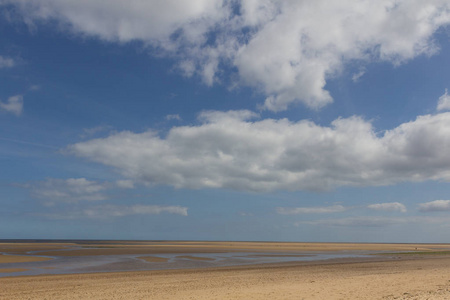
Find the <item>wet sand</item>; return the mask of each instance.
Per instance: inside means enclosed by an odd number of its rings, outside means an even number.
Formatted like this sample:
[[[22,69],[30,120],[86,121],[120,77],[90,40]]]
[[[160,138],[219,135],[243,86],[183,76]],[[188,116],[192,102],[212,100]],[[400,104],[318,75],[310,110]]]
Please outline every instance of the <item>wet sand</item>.
[[[46,243],[42,243],[19,245],[16,247],[9,245],[9,249],[5,249],[0,242],[0,252],[15,253],[22,253],[33,251],[39,251],[39,255],[50,256],[81,256],[104,255],[141,254],[200,253],[243,252],[319,252],[354,251],[421,251],[450,250],[450,244],[388,244],[366,243],[361,244],[357,243],[293,243],[271,242],[194,242],[163,241],[159,242],[121,241],[89,241],[91,242],[57,243],[52,244]]]
[[[148,262],[156,262],[154,263],[168,262],[169,259],[167,258],[162,257],[146,256],[142,256],[144,257],[139,257],[137,258],[142,259]]]
[[[31,276],[0,278],[0,299],[173,299],[450,299],[450,257],[441,256],[413,257],[385,261],[359,262],[348,260],[344,261],[274,264],[245,266],[211,269],[156,271],[44,276]]]
[[[19,255],[25,254],[31,251],[41,251],[56,250],[65,249],[68,247],[74,247],[78,245],[74,243],[50,243],[44,242],[46,243],[40,242],[0,242],[0,252],[4,252],[14,254],[21,254]]]
[[[253,256],[270,256],[269,252],[278,252],[272,256],[300,257],[309,252],[363,251],[392,252],[416,252],[416,254],[406,253],[370,256],[370,258],[346,258],[317,261],[295,261],[279,263],[230,266],[224,267],[165,270],[56,275],[22,276],[0,278],[0,299],[213,299],[450,299],[450,244],[355,244],[333,243],[259,243],[237,242],[95,242],[81,243],[70,244],[36,245],[17,245],[19,250],[39,248],[37,255],[46,255],[58,253],[58,256],[91,255],[146,254],[137,258],[163,263],[166,258],[152,255],[158,253],[182,256],[189,260],[208,258],[207,253],[217,253],[246,252]],[[10,250],[14,251],[14,247],[9,244]],[[53,247],[58,250],[48,252]],[[4,264],[1,268],[8,269]]]
[[[0,273],[8,273],[23,272],[29,270],[27,269],[15,268],[11,268],[7,269],[0,268]]]
[[[41,257],[34,256],[14,255],[4,255],[0,254],[0,264],[7,263],[15,263],[30,262],[34,262],[51,260],[51,258]]]
[[[374,251],[380,252],[384,251],[401,252],[405,252],[410,251],[414,252],[441,251],[450,250],[450,244],[394,244],[372,243],[306,243],[284,242],[214,242],[192,241],[74,241],[69,243],[53,242],[3,242],[0,240],[0,259],[6,259],[6,255],[1,255],[3,253],[8,254],[9,258],[17,254],[16,258],[26,256],[84,256],[107,255],[138,254],[148,254],[211,253],[252,252],[261,252],[265,253],[274,252],[281,253],[285,256],[289,255],[294,256],[309,252],[317,252]]]
[[[212,261],[215,259],[207,257],[190,256],[177,256],[177,258],[193,260],[208,261]]]

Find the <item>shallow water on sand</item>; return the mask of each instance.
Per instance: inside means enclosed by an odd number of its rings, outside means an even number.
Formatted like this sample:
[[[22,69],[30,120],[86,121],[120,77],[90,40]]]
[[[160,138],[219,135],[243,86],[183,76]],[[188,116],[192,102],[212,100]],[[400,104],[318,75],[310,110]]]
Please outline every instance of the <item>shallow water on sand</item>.
[[[175,269],[205,268],[268,263],[322,260],[341,258],[354,258],[371,257],[368,255],[373,253],[357,251],[342,251],[330,253],[305,252],[299,253],[285,253],[269,252],[265,253],[257,252],[253,253],[245,252],[201,253],[151,254],[147,255],[139,254],[113,255],[79,256],[66,256],[52,257],[53,259],[48,261],[17,263],[8,263],[0,264],[0,269],[27,269],[24,271],[18,272],[0,273],[0,277],[49,274],[68,274],[102,272],[137,271],[152,270]],[[143,257],[153,257],[167,259],[167,262],[150,262],[141,258]]]

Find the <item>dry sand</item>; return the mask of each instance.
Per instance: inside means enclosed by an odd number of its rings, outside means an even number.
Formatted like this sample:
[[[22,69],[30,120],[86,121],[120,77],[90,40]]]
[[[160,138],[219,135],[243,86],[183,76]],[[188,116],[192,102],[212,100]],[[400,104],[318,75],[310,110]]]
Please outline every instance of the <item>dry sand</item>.
[[[71,251],[51,251],[59,254],[72,255],[132,253],[195,253],[241,251],[258,252],[271,251],[289,255],[303,251],[371,250],[382,251],[428,251],[430,255],[421,254],[415,255],[378,256],[366,261],[360,259],[338,259],[325,261],[296,262],[203,269],[84,274],[26,276],[0,278],[0,299],[191,299],[363,299],[450,299],[450,252],[433,253],[432,251],[450,250],[449,244],[355,244],[291,243],[167,242],[100,242],[87,245],[76,244],[72,246],[90,248]],[[157,256],[147,257],[149,260],[162,258]],[[50,245],[55,247],[60,249],[66,245]],[[48,245],[38,245],[43,249]]]

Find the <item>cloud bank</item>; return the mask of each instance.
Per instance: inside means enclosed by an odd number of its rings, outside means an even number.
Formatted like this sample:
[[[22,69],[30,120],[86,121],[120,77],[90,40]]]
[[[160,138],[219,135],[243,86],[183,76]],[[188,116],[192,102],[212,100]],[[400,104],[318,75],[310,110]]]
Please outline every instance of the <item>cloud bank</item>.
[[[68,213],[45,214],[44,216],[51,219],[81,219],[85,218],[92,219],[107,219],[140,215],[157,215],[162,213],[175,214],[183,216],[188,216],[188,208],[180,206],[143,205],[113,205],[100,205],[91,207],[84,209],[73,209]]]
[[[381,203],[368,205],[367,207],[372,210],[383,211],[398,211],[404,213],[407,211],[406,206],[398,202],[393,202],[391,203]]]
[[[67,148],[68,153],[115,168],[127,178],[146,184],[160,184],[192,189],[209,188],[223,188],[262,192],[277,190],[327,190],[342,186],[378,186],[410,181],[418,182],[428,180],[450,181],[450,113],[418,116],[416,120],[404,124],[378,135],[370,123],[358,117],[340,118],[333,121],[330,126],[321,126],[307,120],[292,122],[286,119],[273,119],[255,120],[256,114],[246,110],[225,112],[204,112],[199,117],[201,125],[173,127],[164,137],[153,131],[135,133],[127,131],[117,133],[105,138],[100,138],[74,144]]]
[[[419,206],[419,210],[423,212],[429,212],[446,211],[450,211],[450,200],[436,200],[429,202],[420,204]]]
[[[199,75],[208,86],[221,81],[224,68],[236,70],[240,84],[254,87],[266,95],[264,107],[273,111],[286,110],[290,104],[301,102],[314,109],[318,109],[332,102],[333,98],[325,87],[328,80],[340,72],[348,63],[357,64],[361,71],[366,63],[385,61],[395,64],[400,64],[419,55],[431,55],[439,50],[433,39],[434,32],[450,23],[450,3],[446,0],[391,0],[369,1],[364,0],[336,1],[234,0],[147,1],[133,0],[128,1],[116,0],[105,1],[51,0],[30,1],[24,0],[1,0],[0,5],[9,7],[29,25],[37,27],[42,22],[56,22],[60,29],[84,36],[93,36],[109,42],[125,43],[132,41],[141,41],[150,51],[159,55],[167,55],[176,59],[178,68],[187,76]]]
[[[109,197],[104,193],[108,188],[108,184],[88,180],[84,178],[80,178],[58,179],[50,178],[45,181],[30,184],[26,186],[30,189],[33,196],[44,201],[45,204],[50,205],[58,203],[66,203],[84,201],[98,201],[105,200]]]

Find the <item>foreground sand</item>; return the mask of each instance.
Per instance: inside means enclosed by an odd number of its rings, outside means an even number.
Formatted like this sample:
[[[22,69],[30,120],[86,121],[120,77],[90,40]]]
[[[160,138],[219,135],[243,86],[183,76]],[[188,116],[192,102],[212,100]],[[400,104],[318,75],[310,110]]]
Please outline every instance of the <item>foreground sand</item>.
[[[58,275],[0,278],[0,299],[179,299],[450,299],[450,256],[406,256],[388,261],[356,262],[344,261],[277,264],[213,269],[177,270],[69,275]]]

